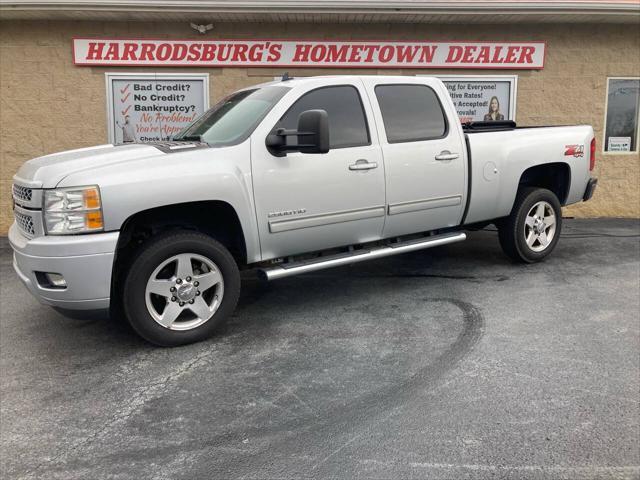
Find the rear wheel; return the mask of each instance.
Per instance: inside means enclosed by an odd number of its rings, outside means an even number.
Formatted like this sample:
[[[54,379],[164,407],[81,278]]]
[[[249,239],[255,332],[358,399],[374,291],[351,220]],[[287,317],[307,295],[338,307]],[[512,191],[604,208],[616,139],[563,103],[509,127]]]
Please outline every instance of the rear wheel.
[[[515,261],[520,262],[532,263],[542,260],[554,250],[559,238],[562,224],[561,207],[559,200],[554,193],[547,189],[531,187],[525,187],[518,194],[511,215],[500,222],[498,226],[500,243],[504,252]]]
[[[173,346],[199,341],[208,337],[230,317],[238,300],[240,288],[240,277],[236,263],[226,248],[212,238],[196,232],[175,232],[161,235],[146,245],[131,265],[125,279],[123,300],[125,313],[134,330],[151,343],[162,346]]]

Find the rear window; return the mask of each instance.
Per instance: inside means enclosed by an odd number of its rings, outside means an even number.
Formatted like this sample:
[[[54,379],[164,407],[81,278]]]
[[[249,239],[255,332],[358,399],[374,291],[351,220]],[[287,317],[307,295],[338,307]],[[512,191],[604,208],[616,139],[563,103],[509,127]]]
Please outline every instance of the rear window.
[[[441,138],[447,134],[447,125],[444,113],[437,95],[430,87],[422,85],[380,85],[375,88],[376,95],[382,115],[388,143],[413,142]]]

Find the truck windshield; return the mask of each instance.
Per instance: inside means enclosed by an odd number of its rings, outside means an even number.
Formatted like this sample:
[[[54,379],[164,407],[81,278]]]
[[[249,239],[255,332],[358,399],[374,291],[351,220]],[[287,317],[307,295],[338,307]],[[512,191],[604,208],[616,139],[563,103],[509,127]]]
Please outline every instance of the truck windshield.
[[[174,137],[173,140],[181,141],[194,140],[205,142],[212,146],[227,146],[237,144],[243,141],[248,137],[276,103],[280,100],[290,87],[274,86],[255,89],[245,90],[232,94],[219,102]]]

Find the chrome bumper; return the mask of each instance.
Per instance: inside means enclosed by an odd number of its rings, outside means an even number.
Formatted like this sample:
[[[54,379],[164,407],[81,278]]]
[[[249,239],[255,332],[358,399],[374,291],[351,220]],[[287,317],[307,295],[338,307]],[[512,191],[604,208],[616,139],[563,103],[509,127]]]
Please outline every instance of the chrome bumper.
[[[14,222],[9,231],[8,238],[14,252],[13,265],[18,276],[32,294],[43,304],[63,309],[74,310],[99,310],[109,308],[113,263],[119,232],[115,232],[72,236],[43,236],[29,239],[22,235]],[[44,287],[35,272],[47,272],[61,274],[66,282],[66,288],[62,289]]]

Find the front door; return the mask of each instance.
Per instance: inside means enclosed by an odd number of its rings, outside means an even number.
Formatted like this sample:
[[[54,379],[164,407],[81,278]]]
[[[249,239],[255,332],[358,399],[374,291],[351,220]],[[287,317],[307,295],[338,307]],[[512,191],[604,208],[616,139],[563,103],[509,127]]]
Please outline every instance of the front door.
[[[286,109],[278,122],[258,128],[252,137],[252,167],[256,212],[263,260],[381,239],[385,213],[385,185],[383,160],[369,105],[361,83],[334,80],[335,85],[327,85],[326,79],[315,88],[311,85],[295,87],[283,100]],[[328,112],[330,139],[330,151],[325,154],[308,154],[293,152],[281,157],[272,155],[265,146],[265,137],[276,128],[296,129],[299,114],[310,109],[322,109]]]

